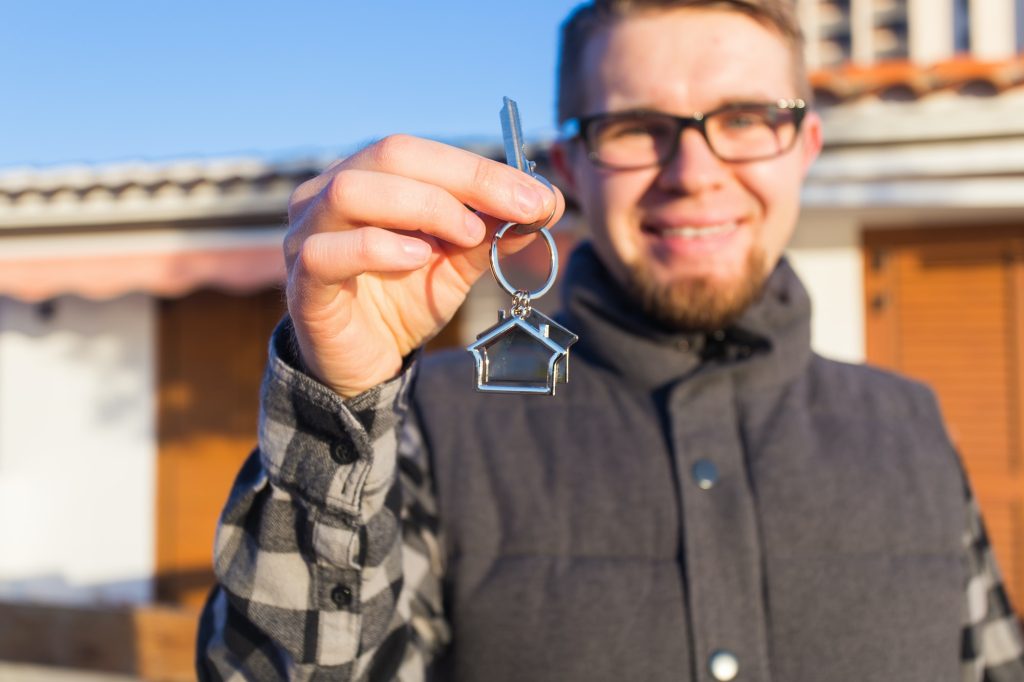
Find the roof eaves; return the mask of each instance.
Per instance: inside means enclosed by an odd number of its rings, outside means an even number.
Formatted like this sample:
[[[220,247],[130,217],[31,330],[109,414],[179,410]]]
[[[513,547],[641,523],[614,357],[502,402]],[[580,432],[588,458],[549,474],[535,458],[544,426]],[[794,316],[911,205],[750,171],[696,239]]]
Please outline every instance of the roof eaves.
[[[920,99],[942,91],[957,91],[963,94],[983,94],[998,95],[1024,83],[1024,54],[1007,60],[987,62],[963,56],[925,66],[905,61],[882,62],[868,66],[848,64],[836,69],[815,71],[810,77],[812,87],[818,100],[825,106],[834,106],[852,103],[872,96],[881,99]]]

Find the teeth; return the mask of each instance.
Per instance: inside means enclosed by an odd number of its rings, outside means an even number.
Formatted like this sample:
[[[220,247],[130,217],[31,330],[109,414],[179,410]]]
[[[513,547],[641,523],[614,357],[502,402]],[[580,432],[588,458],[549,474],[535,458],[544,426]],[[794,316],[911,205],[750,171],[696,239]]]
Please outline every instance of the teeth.
[[[736,229],[736,222],[729,222],[711,226],[683,226],[662,230],[663,235],[669,237],[680,237],[686,239],[697,239],[708,238],[728,233]]]

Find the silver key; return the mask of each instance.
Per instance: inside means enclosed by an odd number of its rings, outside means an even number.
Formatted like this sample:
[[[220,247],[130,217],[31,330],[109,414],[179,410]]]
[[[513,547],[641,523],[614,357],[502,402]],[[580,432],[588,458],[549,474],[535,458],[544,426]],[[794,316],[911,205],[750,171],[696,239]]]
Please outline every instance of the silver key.
[[[525,145],[517,103],[506,95],[503,99],[503,106],[500,113],[501,124],[507,164],[531,175],[535,174],[535,162],[529,161],[526,155]]]
[[[517,103],[506,95],[503,99],[503,106],[500,113],[502,132],[507,164],[519,170],[528,174],[544,184],[554,193],[554,189],[548,180],[535,172],[536,163],[527,159],[526,148]],[[528,234],[548,226],[556,211],[554,206],[552,212],[544,221],[530,225],[517,225],[514,231],[519,234]]]

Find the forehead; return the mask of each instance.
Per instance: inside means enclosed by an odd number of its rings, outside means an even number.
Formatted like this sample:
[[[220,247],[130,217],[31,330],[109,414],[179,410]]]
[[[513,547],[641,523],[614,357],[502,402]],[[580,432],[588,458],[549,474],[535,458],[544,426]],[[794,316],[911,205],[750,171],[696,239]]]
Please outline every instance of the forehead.
[[[770,101],[795,95],[792,58],[786,41],[780,34],[750,17],[734,12],[703,9],[675,9],[644,13],[623,19],[601,30],[588,41],[583,54],[584,113],[640,107],[649,107],[682,114],[709,109],[731,101]]]

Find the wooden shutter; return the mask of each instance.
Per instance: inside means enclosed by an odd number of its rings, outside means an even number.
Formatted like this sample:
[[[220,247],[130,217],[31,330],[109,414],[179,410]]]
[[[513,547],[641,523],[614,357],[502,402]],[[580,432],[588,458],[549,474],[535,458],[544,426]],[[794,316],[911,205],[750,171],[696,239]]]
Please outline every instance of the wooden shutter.
[[[916,230],[870,231],[865,234],[865,276],[868,361],[927,382],[936,390],[952,440],[960,451],[973,488],[981,505],[995,553],[1018,614],[1024,605],[1024,336],[1024,229]]]
[[[235,475],[257,442],[258,394],[270,332],[284,312],[283,294],[277,290],[249,296],[235,296],[204,290],[180,299],[163,301],[160,308],[157,497],[157,599],[192,606],[200,605],[213,582],[211,558],[216,523]]]

